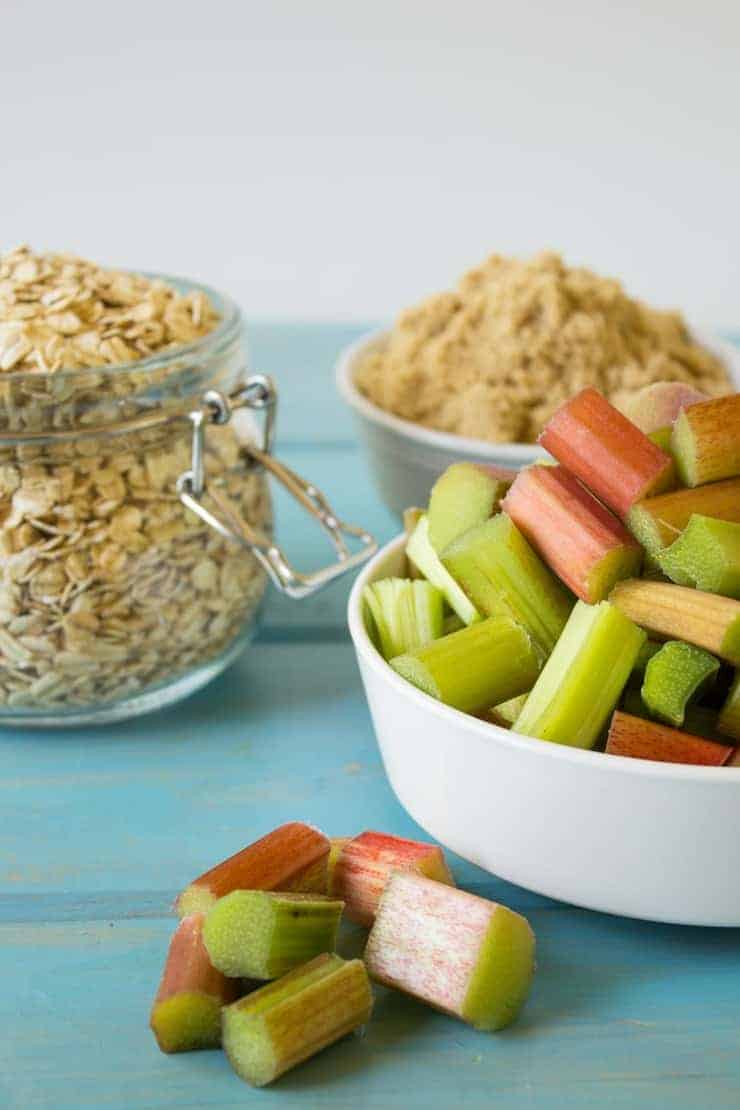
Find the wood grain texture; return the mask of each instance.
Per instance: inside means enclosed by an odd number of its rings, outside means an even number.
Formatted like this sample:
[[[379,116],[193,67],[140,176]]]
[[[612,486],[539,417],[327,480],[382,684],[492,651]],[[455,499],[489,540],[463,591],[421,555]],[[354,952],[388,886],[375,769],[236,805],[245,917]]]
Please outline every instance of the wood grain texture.
[[[282,1079],[270,1092],[252,1091],[238,1080],[218,1051],[167,1059],[158,1052],[146,1022],[175,919],[169,910],[176,892],[202,870],[284,820],[307,818],[336,836],[374,827],[410,837],[423,835],[398,804],[386,782],[344,623],[346,583],[296,606],[269,599],[259,640],[225,675],[181,705],[143,719],[102,729],[0,733],[0,1105],[9,1110],[143,1110],[242,1106],[368,1108],[526,1107],[541,1110],[737,1108],[740,1103],[740,930],[716,931],[651,925],[574,910],[512,886],[452,857],[458,883],[528,914],[537,934],[539,967],[532,998],[517,1026],[496,1036],[479,1034],[392,992],[379,990],[375,1017],[364,1034],[337,1045]],[[339,511],[389,537],[396,527],[369,489],[363,463],[351,446],[351,428],[333,396],[320,402],[336,347],[362,328],[254,328],[254,366],[277,374],[283,386],[282,456],[325,488]],[[280,505],[286,548],[294,545],[309,564],[327,549]],[[363,931],[349,928],[342,941],[346,955],[361,951]],[[608,867],[608,844],[593,847]]]

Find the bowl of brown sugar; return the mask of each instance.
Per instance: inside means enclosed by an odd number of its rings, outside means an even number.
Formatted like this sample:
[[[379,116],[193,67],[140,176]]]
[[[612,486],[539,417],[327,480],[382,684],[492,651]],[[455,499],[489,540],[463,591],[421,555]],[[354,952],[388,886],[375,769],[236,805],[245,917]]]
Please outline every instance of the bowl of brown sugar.
[[[627,295],[620,282],[583,268],[568,267],[558,253],[544,252],[525,260],[494,255],[463,276],[454,290],[438,293],[401,313],[392,329],[369,333],[342,352],[336,368],[339,392],[352,410],[369,458],[371,470],[384,502],[398,515],[409,505],[426,504],[432,484],[448,465],[460,460],[479,461],[517,469],[543,455],[535,440],[548,418],[560,404],[586,386],[594,386],[621,409],[637,391],[657,381],[680,381],[713,397],[740,388],[740,349],[699,328],[690,328],[680,313],[656,309]]]

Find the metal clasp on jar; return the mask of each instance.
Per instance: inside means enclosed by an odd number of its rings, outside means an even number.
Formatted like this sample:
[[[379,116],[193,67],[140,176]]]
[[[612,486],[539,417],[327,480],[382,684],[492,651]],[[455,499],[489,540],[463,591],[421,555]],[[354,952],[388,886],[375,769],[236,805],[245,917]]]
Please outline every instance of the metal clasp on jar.
[[[263,375],[252,375],[228,397],[217,390],[209,390],[203,394],[201,407],[188,413],[192,428],[192,451],[191,468],[179,476],[176,489],[183,504],[222,536],[253,553],[276,587],[291,598],[302,598],[312,594],[345,573],[358,567],[377,550],[376,541],[367,531],[339,519],[321,491],[312,483],[306,481],[272,456],[277,390],[271,378]],[[272,474],[317,521],[330,540],[337,554],[337,561],[316,571],[304,574],[295,569],[279,546],[259,533],[249,522],[227,510],[216,488],[207,488],[204,459],[206,429],[208,424],[227,424],[234,412],[244,408],[262,413],[264,417],[261,446],[248,442],[241,445],[245,457]],[[206,493],[223,514],[218,517],[202,503]],[[344,537],[353,537],[360,543],[359,551],[351,552]]]

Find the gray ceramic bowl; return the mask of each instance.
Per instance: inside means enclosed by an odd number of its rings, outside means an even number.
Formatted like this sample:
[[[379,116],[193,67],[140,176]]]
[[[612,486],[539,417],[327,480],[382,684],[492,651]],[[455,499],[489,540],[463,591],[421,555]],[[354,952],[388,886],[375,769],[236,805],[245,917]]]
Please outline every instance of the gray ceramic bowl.
[[[355,384],[355,374],[360,361],[371,351],[382,348],[387,342],[389,332],[381,330],[363,336],[341,352],[336,368],[337,387],[342,397],[352,410],[360,437],[365,447],[373,479],[386,506],[400,517],[406,507],[427,505],[431,488],[437,478],[451,463],[465,460],[482,462],[519,469],[546,453],[532,444],[500,444],[434,431],[387,413],[361,394]],[[697,327],[693,332],[698,341],[723,360],[740,391],[740,349]]]

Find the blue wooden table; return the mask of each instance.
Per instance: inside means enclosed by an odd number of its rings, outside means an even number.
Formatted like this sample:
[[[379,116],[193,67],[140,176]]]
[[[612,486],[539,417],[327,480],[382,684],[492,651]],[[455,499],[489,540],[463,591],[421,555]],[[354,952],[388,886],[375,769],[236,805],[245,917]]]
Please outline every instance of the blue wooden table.
[[[266,1091],[253,1091],[237,1079],[218,1051],[165,1058],[157,1049],[146,1023],[173,923],[169,908],[175,892],[202,870],[282,821],[307,818],[335,836],[370,828],[421,836],[395,799],[385,779],[343,619],[348,584],[342,583],[299,605],[271,595],[257,644],[212,686],[170,710],[118,726],[69,732],[0,733],[0,1108],[190,1108],[238,1106],[372,1108],[520,1106],[535,1108],[737,1108],[740,1104],[740,932],[657,926],[588,913],[532,895],[452,858],[459,883],[526,913],[538,936],[539,968],[532,996],[519,1024],[499,1035],[481,1035],[400,995],[378,990],[375,1017],[364,1036],[334,1046]],[[377,502],[329,376],[336,350],[360,328],[261,326],[251,333],[254,364],[276,376],[282,388],[279,451],[287,462],[322,486],[343,515],[388,540],[397,524]],[[278,521],[287,547],[314,565],[326,553],[320,538],[281,501]],[[593,845],[609,868],[608,845]]]

